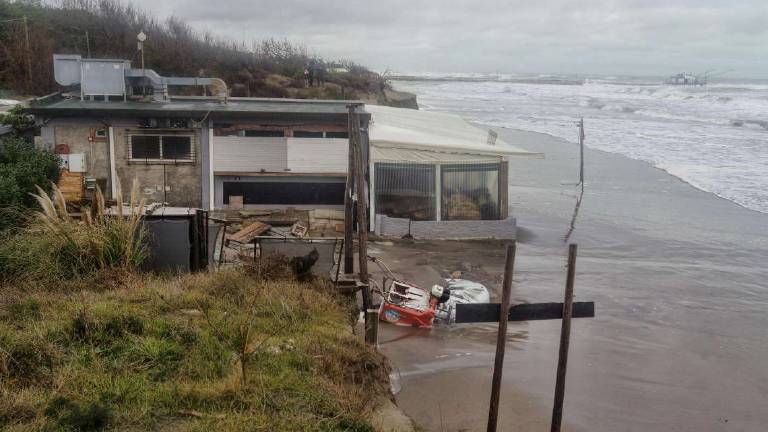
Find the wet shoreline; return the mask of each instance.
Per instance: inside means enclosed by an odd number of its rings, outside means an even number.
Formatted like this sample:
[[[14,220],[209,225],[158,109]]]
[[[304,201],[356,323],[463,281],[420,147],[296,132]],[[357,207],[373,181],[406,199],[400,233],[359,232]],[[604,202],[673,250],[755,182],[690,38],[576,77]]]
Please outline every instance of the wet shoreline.
[[[565,419],[569,430],[610,431],[619,430],[638,431],[761,430],[768,419],[763,400],[768,391],[768,374],[762,366],[768,362],[767,270],[763,267],[768,258],[768,217],[696,188],[646,163],[587,148],[585,193],[571,241],[580,244],[576,278],[576,300],[596,301],[596,319],[576,321],[572,332],[571,357],[566,390]],[[487,413],[494,335],[494,326],[466,325],[426,332],[381,325],[382,350],[401,374],[398,404],[426,430],[483,430]],[[567,244],[563,240],[575,205],[579,149],[573,144],[544,134],[502,129],[499,137],[514,145],[547,154],[544,161],[511,161],[509,202],[520,227],[513,295],[520,301],[560,301],[563,292]],[[506,430],[547,430],[553,389],[559,322],[536,322],[511,324],[502,395],[500,425]],[[394,260],[393,269],[421,284],[437,283],[448,271],[463,270],[466,277],[480,280],[496,293],[500,285],[504,250],[499,245],[470,242],[379,246],[384,258]]]

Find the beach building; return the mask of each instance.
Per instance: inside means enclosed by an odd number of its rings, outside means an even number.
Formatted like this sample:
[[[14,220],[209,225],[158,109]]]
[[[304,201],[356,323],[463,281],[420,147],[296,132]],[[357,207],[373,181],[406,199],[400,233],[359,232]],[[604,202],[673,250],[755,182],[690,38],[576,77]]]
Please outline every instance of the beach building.
[[[93,60],[72,56],[55,56],[55,79],[71,91],[35,100],[26,111],[36,116],[43,145],[59,154],[69,175],[80,176],[85,190],[99,186],[110,197],[116,197],[118,184],[126,188],[137,178],[143,199],[172,206],[209,209],[271,210],[291,208],[301,210],[343,210],[348,161],[348,105],[356,101],[231,98],[226,96],[226,86],[213,78],[167,78],[150,70],[133,69],[126,60]],[[509,216],[507,194],[509,157],[541,157],[497,140],[495,134],[470,125],[456,115],[368,105],[360,113],[362,151],[369,197],[371,230],[394,235],[410,232],[426,237],[452,237],[466,231],[465,237],[488,237],[482,230],[508,233],[514,221]],[[204,86],[213,94],[209,96],[170,96],[170,86]]]
[[[413,235],[430,238],[508,236],[515,220],[509,217],[508,192],[510,158],[542,158],[543,154],[530,152],[510,145],[498,139],[495,132],[481,129],[470,124],[457,115],[444,113],[377,106],[365,106],[372,117],[369,129],[369,176],[371,200],[372,230],[385,235],[401,235],[409,232]]]
[[[268,208],[285,206],[342,208],[347,160],[347,101],[311,101],[229,98],[225,104],[208,97],[171,97],[167,102],[100,101],[65,99],[39,101],[27,110],[39,119],[43,144],[60,154],[70,171],[82,173],[86,184],[98,184],[111,196],[115,196],[117,183],[130,187],[134,178],[138,179],[141,191],[149,201],[165,202],[173,206],[213,209],[228,207],[232,196],[241,197],[240,208]]]
[[[164,78],[150,70],[132,69],[126,60],[83,59],[78,56],[54,56],[55,76],[60,85],[70,86],[71,92],[43,98],[32,103],[27,112],[34,114],[40,127],[43,145],[61,155],[65,168],[74,173],[80,173],[87,189],[98,185],[111,197],[115,196],[118,183],[127,187],[138,178],[141,192],[148,202],[163,202],[173,206],[219,209],[229,207],[236,196],[239,208],[325,207],[342,209],[347,162],[347,101],[233,98],[219,94],[201,97],[169,96],[169,86],[215,86],[215,78]],[[369,116],[363,112],[360,123],[366,129]]]

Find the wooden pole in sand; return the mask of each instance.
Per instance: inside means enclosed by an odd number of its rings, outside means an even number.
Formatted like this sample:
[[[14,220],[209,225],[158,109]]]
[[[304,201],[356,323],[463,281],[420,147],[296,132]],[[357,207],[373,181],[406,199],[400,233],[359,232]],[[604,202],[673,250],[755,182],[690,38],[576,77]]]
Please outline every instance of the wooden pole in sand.
[[[573,297],[573,290],[575,274],[575,268],[577,249],[577,244],[569,244],[569,251],[567,277],[565,293],[565,298],[563,306],[563,313],[556,382],[551,428],[551,432],[559,432],[561,428],[563,409],[564,395],[570,334],[572,313]]]
[[[353,274],[354,268],[353,231],[353,227],[354,223],[353,219],[354,215],[353,208],[352,192],[354,187],[355,161],[354,157],[353,134],[354,134],[352,121],[353,107],[350,105],[348,116],[348,171],[346,183],[344,199],[345,211],[344,241],[346,247],[344,254],[344,274]]]
[[[507,246],[506,255],[506,260],[500,309],[499,322],[492,385],[489,413],[487,428],[487,432],[495,432],[497,429],[497,424],[501,384],[504,359],[507,328],[511,291],[511,287],[516,249],[516,244],[514,241]]]
[[[582,117],[578,124],[579,128],[579,134],[580,156],[580,183],[583,188],[584,178],[584,137],[585,139],[584,130],[584,121]]]

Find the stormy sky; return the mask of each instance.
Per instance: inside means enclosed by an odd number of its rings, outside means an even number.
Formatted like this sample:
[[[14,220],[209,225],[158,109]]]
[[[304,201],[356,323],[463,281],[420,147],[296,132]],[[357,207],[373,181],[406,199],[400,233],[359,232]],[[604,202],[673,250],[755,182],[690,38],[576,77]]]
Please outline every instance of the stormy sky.
[[[708,69],[733,69],[729,76],[768,78],[768,0],[459,0],[372,0],[364,1],[322,0],[136,0],[134,4],[161,17],[176,16],[182,18],[195,28],[237,41],[276,37],[304,43],[315,53],[325,58],[344,58],[356,61],[380,71],[388,69],[400,72],[468,72],[666,75],[681,71],[701,72]]]

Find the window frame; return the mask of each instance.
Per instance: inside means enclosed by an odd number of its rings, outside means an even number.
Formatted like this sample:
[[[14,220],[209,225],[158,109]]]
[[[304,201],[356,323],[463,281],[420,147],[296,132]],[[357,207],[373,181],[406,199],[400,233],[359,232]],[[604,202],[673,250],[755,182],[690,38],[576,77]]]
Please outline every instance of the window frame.
[[[127,140],[128,142],[128,161],[135,163],[163,163],[186,164],[192,164],[196,162],[195,134],[190,132],[184,133],[173,133],[163,132],[147,133],[142,131],[142,133],[134,133],[128,132]],[[144,137],[147,136],[158,136],[159,158],[138,158],[134,157],[133,146],[133,141],[134,137]],[[189,139],[189,158],[165,158],[163,149],[164,145],[164,137],[185,138]]]

